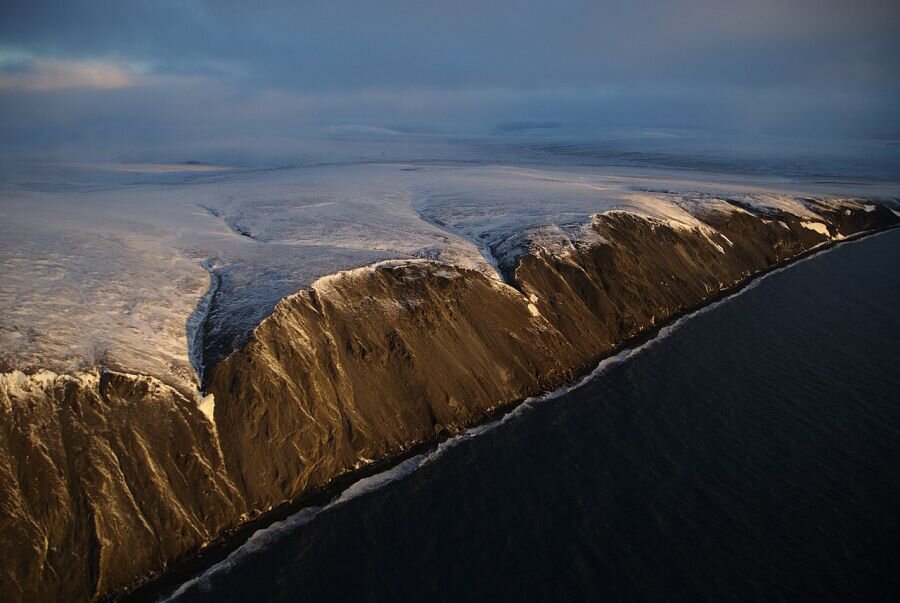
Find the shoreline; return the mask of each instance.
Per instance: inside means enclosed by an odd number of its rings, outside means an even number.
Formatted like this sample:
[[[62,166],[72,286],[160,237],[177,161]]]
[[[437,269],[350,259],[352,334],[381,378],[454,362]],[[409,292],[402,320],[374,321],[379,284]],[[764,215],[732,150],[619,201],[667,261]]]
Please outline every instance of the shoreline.
[[[203,573],[241,547],[256,532],[284,520],[309,507],[323,507],[336,498],[349,487],[362,480],[394,468],[413,457],[433,450],[441,444],[470,430],[490,424],[513,412],[529,400],[552,398],[554,393],[573,388],[591,379],[604,362],[630,350],[634,350],[657,338],[662,330],[674,325],[683,319],[743,292],[767,276],[805,260],[834,249],[844,243],[856,242],[897,229],[900,225],[893,225],[881,229],[859,232],[842,239],[826,241],[812,248],[750,275],[736,284],[721,290],[690,307],[671,315],[665,320],[619,343],[606,353],[570,369],[565,380],[541,394],[500,405],[485,414],[478,420],[453,431],[445,431],[439,436],[412,445],[401,453],[375,462],[337,477],[328,483],[294,500],[286,502],[249,520],[221,536],[202,549],[175,561],[162,573],[145,577],[127,590],[110,594],[100,599],[107,601],[156,601],[198,575]]]

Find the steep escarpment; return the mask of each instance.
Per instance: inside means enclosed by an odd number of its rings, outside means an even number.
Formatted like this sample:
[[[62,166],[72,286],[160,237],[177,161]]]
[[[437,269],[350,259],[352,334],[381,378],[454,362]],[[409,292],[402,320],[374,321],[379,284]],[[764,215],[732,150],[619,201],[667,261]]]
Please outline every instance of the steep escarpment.
[[[244,511],[243,497],[228,479],[212,430],[195,403],[154,378],[109,372],[62,375],[46,372],[27,375],[18,371],[0,375],[0,559],[0,599],[7,601],[79,601],[119,589],[164,566],[165,562],[196,549],[236,523]]]
[[[619,343],[702,302],[710,296],[739,283],[746,278],[829,240],[829,235],[802,226],[800,218],[790,215],[778,215],[779,220],[761,219],[747,212],[718,207],[698,213],[704,224],[698,228],[681,227],[625,212],[610,212],[595,218],[593,228],[608,244],[586,246],[574,253],[560,255],[539,249],[522,258],[513,276],[513,284],[523,292],[578,351],[581,358],[592,358],[606,353]]]
[[[320,279],[311,287],[282,299],[242,346],[204,372],[204,405],[153,378],[104,371],[76,376],[12,372],[0,378],[0,470],[2,553],[9,560],[2,569],[0,598],[11,600],[89,599],[115,591],[191,552],[243,520],[298,497],[340,475],[458,431],[519,400],[563,384],[624,342],[754,275],[827,242],[900,222],[899,216],[885,206],[852,201],[804,201],[799,214],[738,199],[692,199],[687,222],[612,210],[595,216],[589,225],[557,229],[551,242],[544,232],[520,232],[502,261],[506,283],[475,271],[428,260],[387,261]]]
[[[566,339],[518,292],[477,272],[418,261],[358,270],[322,280],[312,288],[283,301],[271,317],[256,330],[250,343],[214,368],[206,388],[216,396],[215,418],[230,475],[244,490],[251,505],[260,508],[289,499],[363,463],[402,452],[413,445],[479,421],[497,407],[551,387],[569,376],[578,359]]]
[[[478,422],[495,409],[560,384],[611,351],[618,344],[702,302],[718,292],[835,237],[898,222],[890,210],[853,207],[846,215],[856,216],[849,226],[775,210],[753,213],[724,201],[697,205],[694,212],[700,223],[691,227],[624,212],[609,212],[595,217],[588,243],[575,242],[562,251],[534,245],[521,255],[507,286],[476,272],[428,262],[390,262],[320,280],[311,289],[287,298],[255,331],[249,343],[214,368],[206,385],[216,398],[215,418],[230,476],[246,494],[249,506],[260,510],[294,497],[370,460],[395,455],[414,445]]]

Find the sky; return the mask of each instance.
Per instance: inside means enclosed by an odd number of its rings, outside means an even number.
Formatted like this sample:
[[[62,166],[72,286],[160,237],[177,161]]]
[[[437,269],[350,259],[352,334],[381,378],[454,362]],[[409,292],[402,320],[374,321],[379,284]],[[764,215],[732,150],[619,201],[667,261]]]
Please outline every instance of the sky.
[[[898,139],[900,132],[900,3],[895,0],[595,0],[421,1],[386,0],[276,1],[186,0],[5,0],[0,7],[0,135],[6,155],[60,151],[114,154],[117,150],[190,141],[196,145],[320,135],[415,133],[458,135],[510,135],[520,131],[593,132],[608,128],[699,130],[738,135]]]

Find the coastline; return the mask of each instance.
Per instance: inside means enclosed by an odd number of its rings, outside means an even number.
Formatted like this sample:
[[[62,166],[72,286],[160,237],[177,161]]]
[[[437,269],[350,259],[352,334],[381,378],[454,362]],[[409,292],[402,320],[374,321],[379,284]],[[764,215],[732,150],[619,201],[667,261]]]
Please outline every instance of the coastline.
[[[308,507],[323,505],[337,497],[347,488],[364,479],[394,468],[409,459],[434,449],[442,443],[470,430],[482,427],[512,413],[529,400],[551,398],[555,393],[566,391],[592,378],[597,370],[608,360],[626,352],[634,350],[657,338],[664,329],[741,293],[769,275],[836,248],[844,243],[858,242],[900,227],[896,224],[882,228],[854,233],[842,239],[826,241],[807,250],[760,270],[731,286],[720,290],[695,305],[673,314],[663,321],[617,344],[608,352],[570,369],[570,377],[540,395],[516,400],[501,405],[486,413],[480,420],[463,426],[454,432],[445,431],[438,436],[412,445],[401,454],[377,461],[358,469],[343,474],[302,496],[252,518],[235,529],[221,536],[199,551],[172,562],[163,572],[145,578],[127,590],[109,594],[100,600],[154,601],[177,586],[204,572],[242,546],[253,533],[291,516]]]

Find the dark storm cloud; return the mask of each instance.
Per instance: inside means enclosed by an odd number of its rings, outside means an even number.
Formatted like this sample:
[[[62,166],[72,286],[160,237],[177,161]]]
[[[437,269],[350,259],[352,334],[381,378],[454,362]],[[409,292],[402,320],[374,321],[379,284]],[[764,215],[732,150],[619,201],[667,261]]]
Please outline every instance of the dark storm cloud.
[[[559,1],[351,2],[179,2],[171,1],[45,2],[5,2],[0,11],[0,125],[10,138],[60,133],[165,131],[266,130],[344,123],[431,128],[448,131],[487,131],[501,123],[550,121],[564,124],[687,127],[785,132],[894,135],[900,127],[896,106],[900,87],[900,10],[894,1],[759,0],[755,2],[642,0],[602,2]]]

